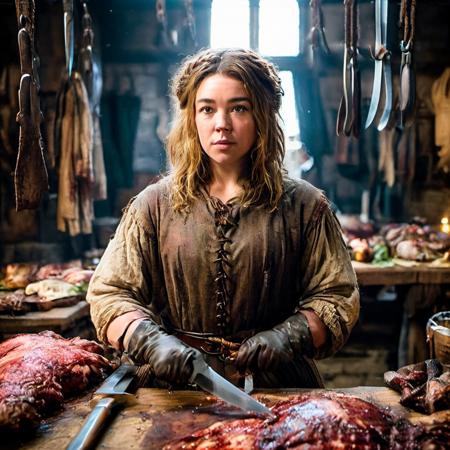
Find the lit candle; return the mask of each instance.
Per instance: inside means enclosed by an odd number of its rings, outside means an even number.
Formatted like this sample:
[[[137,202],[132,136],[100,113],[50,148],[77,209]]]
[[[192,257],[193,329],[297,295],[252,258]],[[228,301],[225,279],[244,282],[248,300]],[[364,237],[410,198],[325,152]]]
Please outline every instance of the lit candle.
[[[441,231],[448,234],[449,232],[450,234],[450,226],[448,217],[443,217],[441,220]]]

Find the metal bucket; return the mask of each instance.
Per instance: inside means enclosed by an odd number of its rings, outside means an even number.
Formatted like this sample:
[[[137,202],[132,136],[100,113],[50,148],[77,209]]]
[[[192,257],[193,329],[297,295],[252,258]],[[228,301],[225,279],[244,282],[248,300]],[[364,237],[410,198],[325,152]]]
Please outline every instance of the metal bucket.
[[[450,364],[450,311],[443,311],[433,315],[428,321],[426,326],[427,336],[427,340],[429,348],[430,357],[437,359],[444,364]]]

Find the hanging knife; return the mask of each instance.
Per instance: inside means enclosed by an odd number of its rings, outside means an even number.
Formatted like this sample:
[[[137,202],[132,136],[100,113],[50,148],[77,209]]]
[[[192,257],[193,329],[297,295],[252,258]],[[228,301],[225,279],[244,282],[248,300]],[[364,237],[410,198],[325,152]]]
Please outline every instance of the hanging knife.
[[[388,12],[388,8],[389,0],[375,0],[375,51],[374,58],[375,62],[374,75],[371,99],[369,110],[365,125],[366,129],[373,123],[378,111],[380,102],[383,80],[384,82],[384,102],[383,111],[377,126],[378,131],[383,130],[388,124],[392,109],[392,87],[391,60],[390,52],[387,47],[387,39],[388,21],[389,17]]]
[[[136,397],[132,394],[127,392],[135,377],[136,370],[136,366],[123,364],[111,374],[94,394],[93,399],[97,401],[93,409],[85,421],[81,429],[65,450],[86,450],[93,447],[100,432],[114,409],[119,406],[132,405],[136,403]]]
[[[195,358],[193,361],[194,370],[190,381],[196,384],[207,392],[209,392],[225,401],[246,411],[252,411],[258,414],[263,414],[274,418],[274,413],[267,407],[250,396],[228,381],[216,372],[201,358]]]
[[[72,71],[73,66],[74,48],[74,38],[73,15],[73,0],[63,0],[64,22],[64,33],[65,47],[66,67],[69,78]]]
[[[381,117],[377,126],[379,131],[383,130],[388,124],[392,108],[392,80],[390,56],[390,52],[386,51],[382,65],[385,90],[384,109]],[[385,48],[387,47],[388,9],[388,1],[382,1],[381,8],[382,16],[381,18],[382,42]]]

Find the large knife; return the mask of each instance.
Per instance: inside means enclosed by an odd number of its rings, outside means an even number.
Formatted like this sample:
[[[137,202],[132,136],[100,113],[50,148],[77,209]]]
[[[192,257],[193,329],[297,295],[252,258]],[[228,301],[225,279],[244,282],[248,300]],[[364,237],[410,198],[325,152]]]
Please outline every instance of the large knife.
[[[93,409],[85,421],[81,429],[65,450],[86,450],[93,447],[103,427],[112,414],[113,410],[120,406],[136,404],[136,397],[132,394],[127,392],[134,379],[136,371],[136,366],[123,364],[111,374],[94,394],[93,400],[98,400]]]
[[[194,370],[190,381],[196,384],[200,387],[225,401],[246,411],[251,411],[260,414],[267,415],[271,417],[275,417],[274,413],[263,404],[257,401],[249,395],[228,381],[216,372],[205,362],[203,358],[195,358],[193,361]]]
[[[64,34],[65,50],[66,68],[68,73],[69,79],[72,72],[74,56],[74,32],[73,15],[74,9],[73,0],[63,0],[64,22]]]

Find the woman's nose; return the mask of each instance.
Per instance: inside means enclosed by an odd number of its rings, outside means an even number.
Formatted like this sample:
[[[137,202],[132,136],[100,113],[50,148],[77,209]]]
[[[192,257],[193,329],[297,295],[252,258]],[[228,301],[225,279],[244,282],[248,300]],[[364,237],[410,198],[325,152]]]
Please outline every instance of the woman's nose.
[[[219,112],[217,112],[216,117],[216,121],[215,126],[216,130],[225,130],[229,131],[231,128],[231,121],[229,115],[225,113]]]

